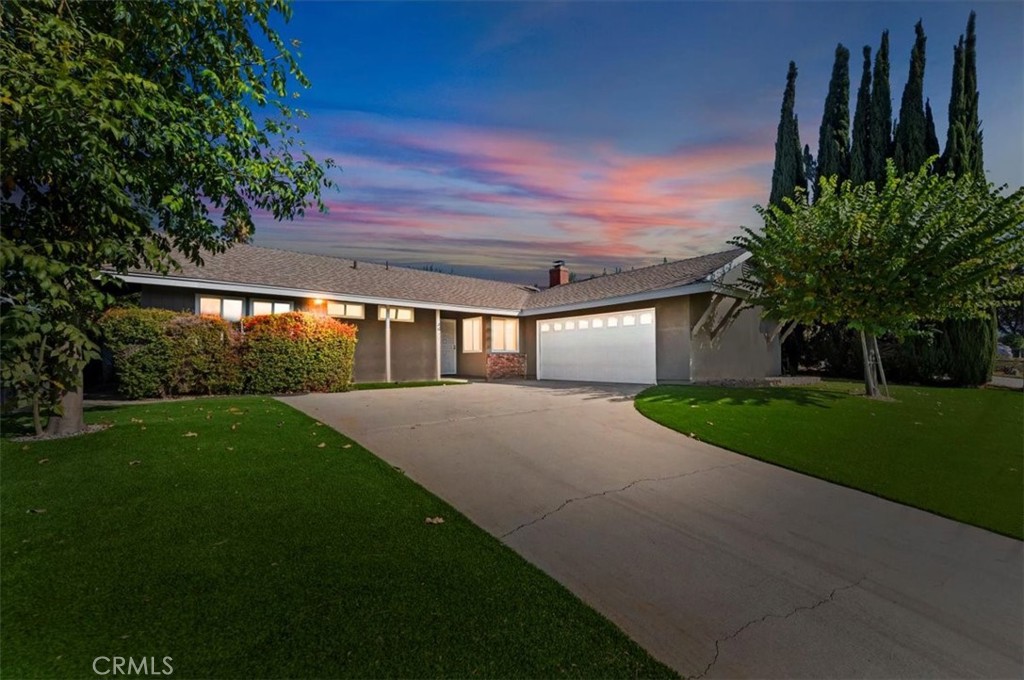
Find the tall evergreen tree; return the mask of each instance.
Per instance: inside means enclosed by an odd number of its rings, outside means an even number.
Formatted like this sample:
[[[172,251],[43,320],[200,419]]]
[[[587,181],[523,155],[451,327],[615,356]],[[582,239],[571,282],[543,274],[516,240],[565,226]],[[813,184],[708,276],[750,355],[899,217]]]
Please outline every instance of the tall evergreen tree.
[[[875,57],[872,82],[871,103],[871,112],[869,116],[869,141],[871,148],[869,177],[879,186],[886,181],[886,159],[891,156],[892,132],[892,106],[889,79],[890,70],[889,57],[889,36],[887,30],[882,33],[879,49]]]
[[[962,34],[958,43],[954,48],[954,55],[951,90],[948,112],[948,121],[946,147],[941,160],[942,172],[952,172],[958,176],[964,173],[964,163],[967,145],[965,124],[966,112],[966,105],[964,93],[964,42]]]
[[[850,128],[849,113],[849,50],[840,43],[836,46],[833,68],[819,132],[819,146],[817,158],[817,173],[819,178],[837,176],[840,184],[850,176],[849,139]],[[815,185],[815,196],[819,191]]]
[[[863,59],[862,76],[857,95],[852,134],[852,140],[850,158],[850,178],[854,185],[865,184],[870,178],[872,145],[871,140],[871,46],[863,46]]]
[[[954,48],[954,60],[950,98],[946,147],[942,159],[944,171],[951,172],[958,176],[969,173],[984,178],[982,139],[978,109],[979,94],[977,89],[975,15],[972,11],[968,21],[966,42],[963,34]]]
[[[769,201],[770,205],[784,205],[783,198],[788,197],[795,199],[797,186],[806,190],[806,182],[799,138],[798,121],[794,112],[795,104],[795,83],[798,69],[792,60],[789,66],[777,134],[775,161],[772,179],[772,186]]]
[[[804,144],[802,157],[806,180],[812,187],[816,184],[818,175],[817,170],[817,164],[815,159],[810,150],[809,145]]]
[[[916,39],[912,51],[908,78],[902,97],[898,123],[894,135],[894,151],[893,156],[898,173],[903,174],[917,171],[927,158],[926,147],[926,121],[924,109],[923,84],[925,69],[925,57],[926,37],[920,19],[915,26]]]
[[[939,143],[937,138],[934,120],[932,110],[930,106],[930,100],[926,99],[925,108],[926,129],[925,144],[925,149],[926,157],[930,157],[939,155],[940,151]]]
[[[965,167],[978,178],[984,178],[983,149],[981,125],[979,110],[979,93],[977,83],[976,39],[975,28],[976,14],[972,11],[969,16],[964,55],[964,89],[966,104],[966,129],[969,155]]]

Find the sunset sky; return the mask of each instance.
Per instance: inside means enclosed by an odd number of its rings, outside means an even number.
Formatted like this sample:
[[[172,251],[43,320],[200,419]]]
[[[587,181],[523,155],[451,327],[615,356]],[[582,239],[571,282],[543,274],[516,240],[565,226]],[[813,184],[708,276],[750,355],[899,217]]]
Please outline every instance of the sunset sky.
[[[552,259],[563,259],[582,276],[722,250],[741,227],[760,223],[752,205],[766,201],[770,186],[776,128],[788,61],[798,65],[797,100],[801,139],[814,149],[837,41],[851,49],[851,101],[859,84],[862,45],[877,47],[881,30],[889,28],[894,116],[907,75],[914,22],[923,19],[928,41],[925,94],[932,99],[940,141],[944,145],[953,48],[972,8],[977,11],[980,104],[989,180],[1017,187],[1024,182],[1024,4],[1016,2],[794,3],[770,2],[358,3],[296,2],[293,20],[280,28],[284,37],[301,39],[302,66],[314,85],[297,101],[310,115],[301,132],[314,155],[335,159],[338,188],[327,195],[331,213],[286,223],[258,219],[255,244],[417,266],[433,265],[454,273],[540,284]]]

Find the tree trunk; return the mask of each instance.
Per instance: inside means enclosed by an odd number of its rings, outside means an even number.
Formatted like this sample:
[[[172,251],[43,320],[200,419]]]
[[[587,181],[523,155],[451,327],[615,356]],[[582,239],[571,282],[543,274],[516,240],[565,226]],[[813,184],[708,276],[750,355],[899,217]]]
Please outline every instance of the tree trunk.
[[[61,396],[60,415],[50,416],[46,431],[48,435],[68,435],[82,432],[85,428],[83,409],[83,372],[80,370],[76,388],[65,393]]]
[[[871,361],[871,357],[865,333],[860,330],[860,336],[864,369],[865,388],[866,396],[871,398],[875,398],[879,396],[879,392],[877,384],[875,380],[875,372]]]
[[[871,340],[874,352],[878,374],[878,376],[881,381],[886,397],[890,396],[888,388],[881,355],[877,340],[877,336],[872,335]]]

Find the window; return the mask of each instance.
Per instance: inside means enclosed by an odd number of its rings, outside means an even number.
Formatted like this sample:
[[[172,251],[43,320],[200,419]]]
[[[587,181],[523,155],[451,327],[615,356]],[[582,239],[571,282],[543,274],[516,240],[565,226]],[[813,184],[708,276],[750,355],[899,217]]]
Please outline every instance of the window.
[[[632,326],[636,325],[636,317],[633,315],[625,315],[623,318],[623,326]]]
[[[412,308],[392,307],[387,307],[383,305],[378,305],[378,320],[385,321],[385,309],[388,309],[388,315],[392,321],[407,322],[414,322],[414,311]]]
[[[553,324],[554,331],[561,331],[562,329],[562,324],[557,322]]]
[[[360,304],[345,303],[328,301],[327,304],[327,316],[336,317],[358,319],[365,319],[365,314],[364,305]]]
[[[640,315],[640,325],[650,325],[653,321],[653,315],[650,313],[644,313]]]
[[[578,326],[580,330],[584,330],[589,329],[589,321],[587,320],[581,320],[578,322]]]
[[[477,353],[482,351],[482,317],[469,318],[463,319],[463,353]]]
[[[493,317],[491,324],[491,351],[518,352],[518,319],[512,318]]]
[[[568,321],[566,322],[565,323],[565,329],[568,330],[574,330],[576,326],[574,321]]]
[[[218,316],[228,321],[239,321],[243,315],[243,310],[244,304],[242,299],[214,297],[215,296],[199,296],[199,313],[202,314]]]
[[[544,322],[541,326],[541,332],[549,332],[550,330],[550,324]]]
[[[292,303],[285,301],[252,300],[251,305],[251,314],[255,316],[286,313],[292,311]]]
[[[602,318],[597,318],[593,320],[593,328],[598,329],[598,328],[602,328],[604,326],[604,322]]]
[[[618,319],[615,317],[609,317],[607,320],[607,326],[610,328],[619,326],[618,325]]]

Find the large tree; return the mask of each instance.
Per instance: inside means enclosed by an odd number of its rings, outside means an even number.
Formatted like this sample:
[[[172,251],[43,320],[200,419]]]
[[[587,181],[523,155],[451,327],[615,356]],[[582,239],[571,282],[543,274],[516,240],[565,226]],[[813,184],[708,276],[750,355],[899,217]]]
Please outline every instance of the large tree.
[[[930,104],[930,100],[926,99],[925,106],[925,119],[926,123],[925,132],[925,152],[928,157],[938,156],[940,152],[940,148],[936,132],[933,114]]]
[[[872,80],[871,111],[869,118],[871,151],[869,176],[880,188],[886,180],[886,159],[891,157],[892,133],[892,110],[891,91],[889,81],[890,70],[889,57],[889,40],[888,31],[883,31],[875,58]]]
[[[966,41],[962,34],[954,50],[954,59],[948,117],[947,140],[941,163],[943,170],[957,175],[972,174],[983,179],[984,173],[981,125],[978,111],[979,93],[977,88],[975,15],[973,11],[968,20]]]
[[[924,107],[923,89],[925,70],[926,37],[920,19],[915,26],[915,42],[911,52],[911,56],[908,79],[903,92],[898,122],[894,134],[894,147],[893,156],[898,172],[903,173],[915,172],[928,156],[926,149],[927,123]]]
[[[761,233],[748,229],[732,243],[752,252],[743,283],[750,304],[761,306],[768,318],[803,323],[841,323],[861,332],[867,394],[877,397],[877,336],[890,333],[898,336],[916,332],[922,320],[987,316],[997,304],[1013,304],[1024,292],[1024,278],[1013,275],[1024,258],[1024,187],[1010,194],[967,177],[958,179],[929,173],[928,160],[918,172],[900,177],[890,161],[886,182],[879,191],[873,183],[839,188],[834,180],[821,180],[822,194],[812,205],[790,200],[785,209],[774,206],[757,208],[765,223]]]
[[[818,192],[817,183],[823,177],[838,177],[840,184],[850,177],[850,160],[849,137],[850,131],[849,108],[849,50],[840,43],[836,47],[833,67],[819,132],[819,144],[817,158],[817,180],[815,184],[815,196]]]
[[[872,147],[871,131],[871,46],[863,46],[863,53],[862,75],[857,94],[853,126],[850,159],[850,178],[854,185],[859,185],[871,180]]]
[[[293,218],[313,204],[322,209],[321,191],[332,184],[325,172],[331,161],[319,162],[300,148],[295,121],[304,114],[292,106],[292,91],[308,84],[288,43],[270,26],[277,14],[287,21],[292,10],[285,0],[186,3],[59,0],[4,1],[0,29],[0,89],[3,199],[0,203],[0,268],[3,272],[2,320],[4,384],[16,387],[20,399],[44,412],[54,406],[49,428],[56,434],[81,430],[82,365],[96,354],[91,321],[109,300],[106,287],[117,281],[111,274],[138,267],[161,271],[173,267],[177,256],[199,263],[204,252],[218,252],[251,236],[255,209],[279,219]]]
[[[792,60],[789,65],[777,133],[771,191],[768,204],[780,206],[784,204],[784,198],[788,197],[792,199],[798,196],[797,189],[806,190],[807,183],[799,138],[798,120],[795,114],[795,88],[797,68]]]

